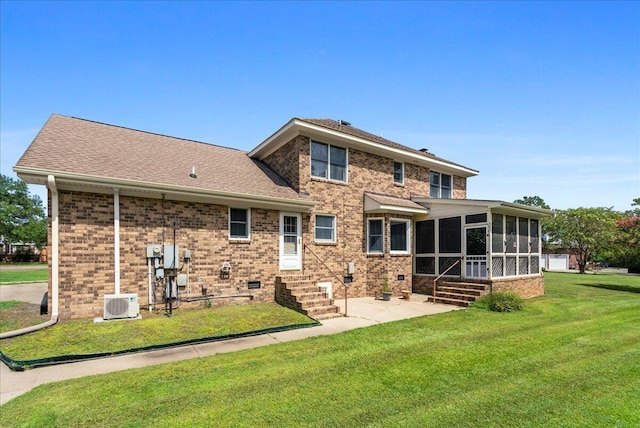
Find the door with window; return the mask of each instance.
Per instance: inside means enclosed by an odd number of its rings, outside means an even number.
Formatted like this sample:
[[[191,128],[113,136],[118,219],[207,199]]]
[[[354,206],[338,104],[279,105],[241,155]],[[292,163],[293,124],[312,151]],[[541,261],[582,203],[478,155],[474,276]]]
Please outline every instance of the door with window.
[[[466,278],[487,278],[487,228],[485,225],[480,227],[469,227],[465,229],[465,273]]]
[[[280,218],[279,249],[280,247],[279,264],[280,270],[301,270],[302,266],[302,216],[298,213],[292,213],[280,212]]]

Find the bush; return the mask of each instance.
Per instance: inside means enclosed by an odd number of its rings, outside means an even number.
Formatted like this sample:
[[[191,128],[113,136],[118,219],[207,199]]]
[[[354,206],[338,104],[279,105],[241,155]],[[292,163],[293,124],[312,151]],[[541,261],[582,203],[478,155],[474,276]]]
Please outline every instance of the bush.
[[[483,297],[474,302],[472,306],[481,309],[486,309],[497,312],[509,312],[521,310],[525,308],[525,303],[523,298],[513,292],[506,292],[498,291]]]

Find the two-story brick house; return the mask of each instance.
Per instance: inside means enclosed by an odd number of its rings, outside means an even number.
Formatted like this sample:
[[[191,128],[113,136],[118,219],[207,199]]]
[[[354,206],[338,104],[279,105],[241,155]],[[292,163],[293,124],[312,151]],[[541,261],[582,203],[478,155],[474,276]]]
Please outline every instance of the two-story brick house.
[[[478,171],[443,159],[423,150],[412,149],[363,131],[341,121],[294,118],[250,152],[243,151],[53,114],[14,168],[24,181],[49,187],[50,303],[54,315],[71,318],[103,316],[106,296],[133,295],[142,307],[163,307],[171,301],[171,308],[201,304],[204,299],[213,304],[274,300],[321,319],[337,312],[326,292],[337,298],[374,296],[386,282],[398,296],[401,290],[432,293],[433,279],[448,269],[447,276],[485,284],[496,289],[512,289],[527,297],[543,294],[543,279],[540,272],[540,220],[548,211],[504,202],[466,199],[466,180]],[[456,293],[441,293],[437,299],[456,302]]]

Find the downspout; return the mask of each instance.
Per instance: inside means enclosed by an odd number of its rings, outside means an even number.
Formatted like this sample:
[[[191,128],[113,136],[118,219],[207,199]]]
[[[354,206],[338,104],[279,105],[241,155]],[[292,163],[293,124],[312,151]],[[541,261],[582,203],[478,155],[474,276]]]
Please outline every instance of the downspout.
[[[58,196],[58,192],[55,181],[54,175],[48,175],[47,179],[48,183],[47,186],[51,193],[51,230],[52,238],[51,263],[52,267],[51,276],[51,287],[52,311],[50,320],[40,324],[8,332],[0,333],[0,340],[21,335],[39,330],[56,324],[58,320],[59,304],[59,219]]]
[[[115,294],[118,295],[120,294],[120,237],[119,232],[120,214],[120,210],[119,189],[114,187],[114,262],[115,290]]]

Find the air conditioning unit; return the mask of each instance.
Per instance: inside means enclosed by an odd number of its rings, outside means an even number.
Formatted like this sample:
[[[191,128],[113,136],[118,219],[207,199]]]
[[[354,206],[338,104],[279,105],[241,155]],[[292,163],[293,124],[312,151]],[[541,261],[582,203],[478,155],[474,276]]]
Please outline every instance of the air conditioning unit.
[[[104,319],[134,318],[139,315],[139,306],[137,294],[132,293],[130,294],[110,294],[104,296]]]

